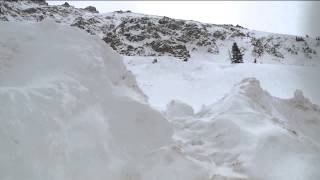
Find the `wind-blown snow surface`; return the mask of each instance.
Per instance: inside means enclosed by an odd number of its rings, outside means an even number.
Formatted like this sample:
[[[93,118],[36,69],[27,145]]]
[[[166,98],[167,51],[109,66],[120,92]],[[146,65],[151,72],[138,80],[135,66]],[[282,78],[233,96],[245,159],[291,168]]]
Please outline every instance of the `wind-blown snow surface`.
[[[0,88],[0,180],[16,180],[20,179],[33,180],[60,180],[65,179],[90,180],[159,179],[181,179],[197,177],[201,171],[170,148],[172,132],[168,122],[162,117],[160,113],[150,108],[146,103],[144,96],[137,87],[133,76],[125,68],[120,57],[114,52],[102,41],[75,28],[58,25],[52,22],[45,22],[37,24],[31,24],[0,22],[0,60],[1,65]],[[177,166],[184,172],[177,175]]]

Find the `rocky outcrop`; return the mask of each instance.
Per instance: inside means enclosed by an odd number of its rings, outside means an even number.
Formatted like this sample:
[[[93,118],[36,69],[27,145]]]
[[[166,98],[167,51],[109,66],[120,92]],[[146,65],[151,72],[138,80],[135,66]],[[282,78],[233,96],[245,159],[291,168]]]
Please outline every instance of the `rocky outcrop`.
[[[251,31],[240,26],[235,26],[227,24],[220,25],[208,24],[192,21],[180,20],[167,17],[153,16],[132,13],[131,11],[116,11],[112,13],[103,14],[99,14],[96,8],[91,6],[82,9],[71,6],[67,3],[57,6],[49,6],[43,1],[0,1],[0,21],[41,21],[45,19],[51,19],[59,23],[62,23],[77,27],[93,35],[98,35],[117,52],[124,55],[131,56],[139,55],[140,56],[173,56],[186,61],[194,53],[200,51],[203,53],[218,54],[222,52],[227,52],[233,42],[237,42],[244,54],[256,58],[262,58],[266,55],[271,56],[279,62],[288,55],[307,59],[318,58],[318,51],[320,54],[319,43],[316,39],[308,38],[297,38],[294,36],[271,34]]]
[[[157,56],[158,55],[172,54],[173,56],[181,58],[185,61],[187,61],[190,56],[189,52],[186,47],[185,45],[175,43],[175,42],[168,40],[156,40],[158,41],[153,41],[149,44],[146,45],[149,46],[156,52],[158,52]]]
[[[94,13],[99,13],[96,8],[92,6],[87,6],[89,7],[84,8],[84,10]]]

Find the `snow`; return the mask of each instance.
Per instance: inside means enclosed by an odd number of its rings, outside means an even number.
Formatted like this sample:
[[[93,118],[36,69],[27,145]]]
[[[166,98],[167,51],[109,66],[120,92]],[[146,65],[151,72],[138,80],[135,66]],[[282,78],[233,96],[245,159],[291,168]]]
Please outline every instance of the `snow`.
[[[174,100],[173,100],[167,105],[166,110],[166,114],[167,116],[172,118],[173,117],[181,117],[190,116],[194,115],[194,111],[192,107],[180,101]]]
[[[174,99],[182,101],[191,106],[196,112],[204,105],[208,105],[214,103],[232,89],[233,85],[248,77],[256,77],[261,83],[262,87],[269,91],[272,95],[277,97],[288,98],[292,96],[296,89],[302,90],[305,96],[311,99],[315,104],[320,104],[320,98],[319,96],[320,86],[317,79],[320,75],[320,68],[317,66],[311,67],[287,65],[261,64],[233,64],[221,62],[219,63],[213,62],[212,59],[202,56],[192,59],[187,62],[178,61],[174,58],[170,57],[157,57],[158,63],[152,64],[153,57],[137,57],[125,56],[124,61],[128,69],[131,70],[138,80],[138,84],[149,98],[150,104],[157,109],[164,110],[169,102]]]
[[[273,97],[267,92],[260,87],[259,81],[254,78],[246,78],[238,84],[225,96],[217,102],[212,105],[202,108],[199,112],[192,116],[182,118],[178,117],[172,119],[175,129],[175,138],[186,155],[196,163],[202,166],[209,171],[209,175],[214,179],[256,179],[267,180],[271,179],[275,180],[290,179],[318,179],[320,176],[318,169],[320,156],[319,132],[320,128],[320,111],[319,106],[313,104],[300,94],[298,98],[296,96],[290,99],[281,99]]]
[[[151,152],[158,151],[159,156],[165,152],[161,148],[172,143],[172,131],[168,122],[162,117],[160,113],[150,108],[146,103],[144,96],[136,85],[135,80],[131,73],[127,71],[121,61],[121,57],[111,50],[104,42],[77,29],[56,24],[50,21],[37,24],[33,24],[1,22],[0,37],[0,49],[9,49],[8,54],[0,54],[1,64],[6,63],[5,68],[1,69],[0,86],[0,100],[1,104],[0,117],[1,124],[0,131],[1,148],[0,153],[0,179],[12,180],[19,179],[48,179],[140,179],[143,167],[162,168],[156,164],[146,164],[145,159],[152,161],[152,157],[148,157]],[[172,163],[181,163],[173,157]],[[129,95],[134,95],[134,99]]]
[[[148,97],[150,105],[163,112],[175,129],[173,138],[183,154],[196,164],[206,170],[209,179],[259,179],[264,180],[303,179],[312,180],[320,178],[320,174],[318,170],[320,157],[320,107],[315,104],[320,104],[318,78],[320,74],[320,68],[303,66],[266,64],[227,64],[222,60],[218,63],[205,56],[201,56],[186,62],[182,62],[170,57],[157,57],[158,63],[152,63],[153,57],[124,57],[124,61],[127,67],[136,76],[139,86]]]
[[[233,43],[236,42],[244,54],[244,63],[253,63],[255,58],[259,64],[281,64],[305,66],[319,66],[320,41],[314,38],[307,37],[303,37],[303,40],[298,41],[295,36],[289,35],[261,32],[244,28],[238,26],[226,25],[208,24],[189,20],[169,19],[165,17],[141,14],[125,11],[118,11],[102,14],[90,12],[84,9],[59,5],[53,5],[41,4],[29,1],[7,2],[0,2],[2,13],[0,16],[0,21],[11,21],[38,22],[47,19],[55,21],[65,25],[75,26],[93,35],[96,35],[103,39],[110,33],[114,35],[107,43],[113,47],[119,54],[138,56],[151,56],[155,55],[164,56],[172,56],[181,57],[190,54],[191,59],[207,58],[214,62],[229,63],[228,52],[231,48]],[[150,47],[150,43],[159,41],[170,40],[166,45],[174,46],[177,45],[186,46],[186,50],[181,53],[177,53],[168,51],[161,52]],[[167,25],[158,22],[164,18],[172,23],[171,25],[181,27],[174,30]],[[261,56],[258,57],[254,52],[255,47],[261,50]],[[142,37],[136,40],[132,39],[132,35],[138,35]],[[258,39],[262,43],[259,45],[252,42]],[[124,34],[122,30],[126,31]]]
[[[250,63],[253,57],[247,56],[244,64],[229,64],[226,51],[213,56],[200,52],[194,53],[187,63],[172,57],[125,57],[121,57],[96,36],[90,36],[85,32],[73,27],[46,20],[40,23],[10,22],[0,22],[0,143],[0,179],[11,180],[25,179],[40,180],[67,180],[71,179],[84,180],[163,180],[250,179],[265,180],[313,180],[320,179],[320,106],[318,78],[319,72],[318,59],[313,59],[308,62],[295,59],[284,59],[285,63],[261,64]],[[274,62],[270,57],[265,56],[264,62]],[[154,58],[158,58],[158,63],[152,63]],[[126,17],[128,13],[123,13],[119,17]],[[21,3],[22,8],[29,7]]]

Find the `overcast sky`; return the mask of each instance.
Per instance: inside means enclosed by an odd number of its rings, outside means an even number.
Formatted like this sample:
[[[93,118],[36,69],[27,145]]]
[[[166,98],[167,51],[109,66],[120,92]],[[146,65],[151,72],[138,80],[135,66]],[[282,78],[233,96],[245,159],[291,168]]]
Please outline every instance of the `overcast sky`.
[[[100,13],[111,12],[117,10],[130,10],[134,12],[148,14],[165,16],[182,19],[199,21],[208,23],[223,24],[238,24],[247,28],[257,30],[284,34],[301,35],[320,36],[320,2],[316,1],[199,1],[118,1],[66,1],[71,5],[78,7],[85,7],[89,5],[95,6]],[[46,1],[50,4],[61,4],[65,1]]]

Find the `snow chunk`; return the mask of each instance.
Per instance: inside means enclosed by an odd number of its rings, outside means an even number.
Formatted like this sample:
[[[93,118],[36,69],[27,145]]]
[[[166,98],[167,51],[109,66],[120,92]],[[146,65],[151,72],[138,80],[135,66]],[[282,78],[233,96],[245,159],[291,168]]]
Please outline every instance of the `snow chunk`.
[[[90,179],[94,180],[111,179],[130,179],[137,180],[145,174],[140,169],[145,166],[144,157],[150,153],[172,142],[171,138],[172,132],[170,125],[159,113],[146,105],[146,100],[136,84],[135,79],[121,62],[121,57],[97,37],[88,35],[75,28],[59,25],[52,22],[45,21],[40,23],[18,23],[0,22],[0,47],[10,50],[7,54],[0,50],[1,64],[6,64],[4,69],[0,69],[0,119],[1,123],[0,132],[1,149],[0,154],[0,179],[31,179],[35,180],[52,179],[68,180],[73,179],[81,180]]]
[[[194,115],[194,111],[192,107],[186,104],[181,101],[177,100],[173,100],[167,105],[166,114],[167,116],[172,118],[177,117],[191,116]]]

